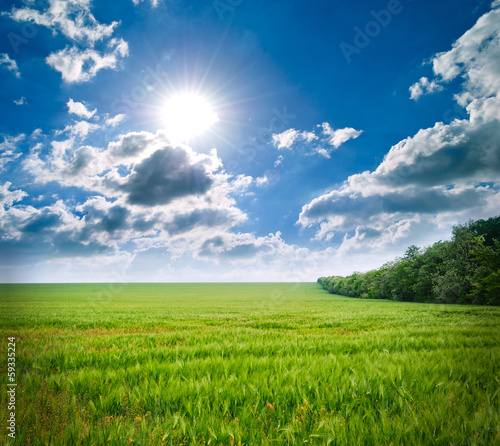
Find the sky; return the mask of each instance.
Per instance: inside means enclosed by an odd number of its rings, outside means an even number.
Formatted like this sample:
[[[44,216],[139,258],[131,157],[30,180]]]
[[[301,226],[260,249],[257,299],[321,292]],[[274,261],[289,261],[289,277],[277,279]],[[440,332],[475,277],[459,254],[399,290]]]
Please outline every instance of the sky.
[[[409,245],[427,246],[450,238],[452,226],[473,219],[494,217],[500,213],[500,0],[413,1],[409,0],[331,1],[211,0],[184,2],[180,0],[26,0],[1,3],[0,32],[0,282],[101,282],[314,281],[319,277],[371,270],[403,254]]]

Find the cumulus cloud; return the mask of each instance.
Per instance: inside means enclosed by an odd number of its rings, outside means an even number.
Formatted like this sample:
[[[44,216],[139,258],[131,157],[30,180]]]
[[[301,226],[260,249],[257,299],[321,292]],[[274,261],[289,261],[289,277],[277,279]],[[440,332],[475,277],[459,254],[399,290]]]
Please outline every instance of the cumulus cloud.
[[[30,206],[34,199],[8,182],[0,187],[0,243],[2,270],[23,259],[51,258],[52,278],[58,278],[69,267],[83,275],[67,275],[72,278],[88,277],[89,268],[102,269],[102,265],[113,265],[126,272],[136,259],[150,256],[151,264],[162,264],[157,276],[137,275],[136,279],[173,280],[210,279],[213,272],[228,271],[217,277],[223,280],[238,278],[239,271],[246,280],[313,280],[319,275],[348,273],[376,265],[401,253],[408,242],[423,244],[449,235],[450,225],[471,217],[484,219],[500,209],[499,161],[500,121],[498,16],[495,10],[480,19],[477,25],[456,42],[450,51],[436,55],[433,64],[435,78],[427,82],[442,85],[456,77],[464,81],[456,100],[466,108],[466,119],[457,119],[449,124],[438,123],[395,145],[376,170],[350,176],[344,184],[323,194],[303,207],[299,220],[302,227],[315,232],[314,250],[287,244],[279,232],[262,237],[252,233],[237,233],[238,227],[248,216],[236,206],[235,197],[253,187],[268,184],[271,177],[229,176],[215,152],[200,154],[188,147],[172,145],[164,132],[132,132],[118,136],[108,144],[84,141],[91,133],[116,124],[123,117],[102,117],[100,129],[85,120],[96,116],[88,107],[81,108],[73,100],[73,109],[82,121],[73,122],[56,134],[68,139],[49,141],[47,134],[34,146],[23,137],[6,137],[1,146],[6,163],[23,155],[21,167],[39,184],[51,182],[51,189],[79,188],[81,201],[52,199],[45,195],[42,207]],[[358,137],[361,132],[352,128],[336,129],[324,122],[311,132],[290,129],[273,138],[273,144],[281,151],[278,163],[292,150],[328,157],[346,141]],[[111,276],[98,275],[101,280],[114,280]],[[338,242],[341,246],[335,249],[327,245]],[[20,151],[18,146],[24,142],[26,150]],[[89,43],[89,38],[83,33],[81,39]],[[349,256],[358,251],[362,256]]]
[[[11,207],[14,203],[20,201],[29,194],[22,190],[11,190],[12,183],[7,181],[2,185],[0,185],[0,213],[3,213],[5,208]]]
[[[426,77],[422,77],[421,79],[410,87],[409,90],[411,94],[410,98],[416,101],[423,95],[431,94],[435,92],[442,91],[444,87],[438,83],[435,79],[431,81]]]
[[[320,129],[319,135],[313,132],[303,131],[301,132],[295,129],[289,129],[281,133],[272,135],[272,139],[274,146],[280,150],[284,149],[291,150],[293,146],[299,143],[304,143],[304,145],[310,145],[315,141],[321,140],[321,143],[331,146],[335,149],[339,148],[343,144],[351,139],[356,139],[361,135],[362,131],[358,131],[353,128],[333,129],[328,122],[324,122],[316,128]]]
[[[72,177],[79,176],[83,177],[97,174],[101,169],[97,166],[93,166],[93,164],[98,158],[98,151],[96,148],[89,146],[82,146],[75,150],[73,153],[71,161],[67,166],[63,168],[63,174]]]
[[[96,231],[95,227],[91,228],[85,224],[85,217],[81,217],[75,214],[72,207],[60,200],[52,204],[38,208],[28,205],[15,205],[6,210],[0,220],[0,245],[2,253],[0,257],[0,265],[9,265],[13,263],[38,262],[44,258],[51,258],[81,256],[92,256],[99,253],[113,252],[117,245],[112,243],[108,236],[107,243],[100,243],[101,233]]]
[[[325,158],[331,158],[331,151],[337,149],[343,144],[351,139],[356,139],[361,135],[362,131],[358,131],[353,128],[333,129],[329,123],[325,122],[320,125],[317,125],[313,132],[305,131],[300,131],[292,128],[280,133],[272,135],[272,144],[279,150],[285,150],[292,151],[299,146],[305,155],[319,155]],[[279,155],[274,164],[275,168],[279,166],[283,163],[284,155]]]
[[[455,97],[460,104],[465,105],[468,119],[456,119],[448,125],[438,121],[432,128],[425,129],[393,146],[377,169],[350,176],[342,186],[320,196],[303,207],[299,219],[301,226],[316,228],[316,238],[331,240],[337,232],[356,231],[345,243],[352,245],[370,242],[373,246],[375,239],[390,243],[404,236],[403,227],[410,228],[412,232],[424,232],[421,228],[437,228],[445,222],[454,223],[462,219],[488,217],[498,212],[500,205],[500,100],[500,10],[494,9],[480,18],[474,27],[457,40],[450,51],[438,54],[432,61],[435,75],[444,82],[460,76],[463,80],[462,91]]]
[[[297,250],[301,249],[286,244],[281,237],[279,230],[276,234],[270,234],[265,237],[257,237],[252,234],[233,234],[227,233],[214,236],[207,239],[202,243],[198,256],[216,259],[220,261],[247,262],[252,259],[258,258],[260,262],[269,264],[275,259],[287,254],[292,254],[295,258]],[[302,250],[304,252],[309,250]]]
[[[87,121],[77,121],[68,125],[62,130],[54,132],[58,135],[65,133],[73,137],[85,138],[90,133],[100,129],[100,126],[97,124],[90,123]]]
[[[450,51],[438,54],[432,61],[434,73],[446,83],[460,76],[464,81],[464,90],[455,97],[460,105],[465,106],[473,102],[483,102],[489,98],[497,97],[500,89],[500,63],[498,62],[499,54],[500,26],[500,5],[495,3],[496,8],[481,17],[475,25],[454,43]]]
[[[36,139],[42,136],[43,134],[43,133],[42,129],[38,128],[31,133],[31,137],[32,139]]]
[[[77,116],[89,119],[93,117],[97,111],[97,108],[92,111],[88,110],[86,106],[83,103],[74,101],[70,98],[67,104],[69,114],[76,114]]]
[[[16,77],[20,78],[21,74],[18,68],[18,66],[15,60],[11,59],[8,54],[4,53],[0,53],[0,67],[3,67],[2,66],[6,69],[13,72]]]
[[[256,183],[254,179],[242,175],[235,177],[225,172],[215,150],[207,154],[197,153],[188,146],[172,146],[164,132],[133,132],[118,136],[116,140],[101,148],[88,145],[76,145],[75,123],[67,126],[57,134],[73,134],[69,139],[50,142],[50,149],[39,142],[24,157],[21,166],[39,183],[51,183],[63,188],[80,188],[89,197],[83,204],[76,204],[70,201],[64,203],[64,213],[59,206],[57,213],[50,205],[41,214],[38,209],[25,206],[13,206],[2,220],[5,225],[4,242],[10,226],[10,237],[7,249],[22,251],[38,231],[43,234],[42,240],[54,239],[53,247],[42,245],[53,257],[86,255],[85,246],[93,253],[115,255],[126,245],[137,251],[160,248],[168,249],[172,256],[182,256],[186,251],[194,255],[200,248],[199,240],[207,231],[224,234],[248,219],[246,214],[236,206],[234,197],[243,193]],[[63,214],[73,215],[70,226],[61,224]],[[58,240],[63,247],[57,247]]]
[[[163,146],[169,144],[169,140],[161,133],[154,134],[144,131],[142,132],[130,132],[124,135],[120,135],[117,141],[110,142],[108,146],[108,155],[114,159],[121,160],[127,160],[136,159],[145,153],[146,155],[151,154],[154,150]]]
[[[83,41],[92,45],[99,41],[112,35],[119,22],[113,22],[108,25],[102,24],[97,21],[90,10],[91,0],[49,0],[48,6],[44,12],[30,8],[13,8],[10,13],[5,14],[12,19],[19,22],[29,22],[49,28],[55,33],[59,32],[69,39],[77,41]]]
[[[313,153],[316,154],[317,154],[327,159],[329,159],[331,158],[331,154],[329,150],[328,150],[323,147],[316,147],[313,149]]]
[[[126,115],[122,113],[120,114],[118,114],[112,117],[108,117],[105,122],[107,123],[105,124],[111,127],[115,127],[125,120],[126,119]]]
[[[137,165],[124,184],[120,185],[119,189],[125,192],[129,203],[147,206],[152,206],[166,204],[177,198],[186,196],[206,193],[212,184],[213,180],[203,161],[194,160],[191,153],[179,147],[167,147],[157,151]]]
[[[356,139],[361,135],[362,131],[355,130],[354,128],[348,128],[338,129],[334,130],[329,123],[326,122],[322,124],[323,134],[327,137],[328,143],[336,149],[338,148],[343,144],[351,139]]]
[[[307,142],[311,142],[318,139],[318,138],[314,133],[310,132],[300,132],[295,129],[289,129],[279,134],[275,134],[272,136],[273,144],[279,149],[291,149],[293,145],[300,141]]]
[[[25,139],[25,134],[20,134],[16,136],[4,136],[4,140],[0,144],[0,171],[4,169],[5,165],[19,158],[21,154],[18,150],[18,144]]]
[[[78,211],[84,214],[85,230],[86,233],[105,232],[108,236],[113,235],[118,231],[129,229],[131,223],[130,222],[131,211],[125,207],[117,204],[111,203],[100,197],[91,199],[82,205],[78,207]]]
[[[200,229],[204,234],[208,230],[215,228],[221,229],[226,228],[228,229],[237,225],[246,220],[246,216],[237,208],[226,208],[211,208],[199,209],[189,212],[175,215],[173,219],[165,224],[165,228],[170,235],[178,235],[196,229]]]
[[[128,55],[128,44],[122,39],[111,39],[107,46],[107,52],[100,52],[91,48],[81,50],[75,47],[69,47],[49,55],[46,59],[47,64],[61,73],[63,80],[69,83],[81,83],[91,80],[101,69],[115,69],[120,59]]]
[[[25,193],[5,185],[0,194],[5,204],[0,221],[0,274],[8,279],[15,273],[13,265],[30,265],[44,258],[45,280],[60,279],[63,270],[65,279],[80,280],[88,278],[89,271],[96,265],[119,265],[120,271],[126,271],[126,277],[141,280],[170,280],[193,277],[201,280],[216,276],[222,280],[234,280],[239,271],[246,280],[313,280],[319,273],[330,273],[321,269],[327,262],[330,267],[338,261],[342,268],[348,268],[349,262],[341,261],[336,251],[328,248],[318,252],[286,243],[278,232],[263,237],[248,233],[235,233],[236,229],[247,220],[246,214],[236,206],[234,197],[257,185],[257,179],[241,175],[234,177],[226,173],[215,151],[208,154],[197,153],[187,146],[172,146],[163,131],[157,133],[139,132],[122,135],[104,147],[78,146],[72,141],[51,141],[52,151],[40,143],[31,148],[23,163],[26,173],[33,175],[37,184],[51,182],[51,190],[68,187],[84,189],[86,198],[83,203],[54,198],[52,204],[36,207],[24,204]],[[149,184],[152,197],[130,197],[133,190],[147,191]],[[154,271],[144,270],[143,259],[148,257],[155,266]],[[101,280],[114,280],[100,271]],[[142,187],[127,187],[136,182]],[[181,190],[172,195],[172,188]],[[11,195],[3,198],[4,190]],[[45,195],[44,202],[51,199]]]
[[[60,33],[75,44],[50,54],[45,60],[48,65],[62,74],[63,80],[69,83],[79,83],[89,81],[102,69],[115,69],[120,59],[128,55],[128,44],[121,38],[112,37],[115,29],[119,23],[115,21],[109,24],[99,23],[91,12],[91,0],[49,0],[48,4],[44,4],[40,10],[29,7],[21,8],[14,8],[5,15],[18,22],[27,22],[47,27],[55,34]],[[99,42],[103,48],[95,49]]]
[[[101,148],[86,145],[78,146],[77,141],[83,143],[91,132],[102,131],[109,127],[90,123],[86,121],[76,121],[55,132],[55,136],[66,135],[67,139],[59,140],[52,140],[50,144],[51,150],[42,150],[42,143],[32,147],[22,161],[23,168],[35,177],[38,182],[58,181],[62,186],[82,187],[88,190],[100,193],[106,193],[111,196],[116,196],[120,182],[126,181],[121,167],[130,174],[134,165],[138,164],[158,150],[168,144],[168,140],[161,132],[156,135],[148,132],[131,133],[119,136],[117,141],[110,142],[107,147]]]

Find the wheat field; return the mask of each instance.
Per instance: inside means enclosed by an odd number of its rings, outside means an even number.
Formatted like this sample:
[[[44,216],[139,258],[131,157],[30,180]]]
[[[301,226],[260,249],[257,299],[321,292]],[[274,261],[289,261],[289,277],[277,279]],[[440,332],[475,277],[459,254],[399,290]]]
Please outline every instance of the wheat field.
[[[273,283],[227,284],[134,284],[0,285],[2,355],[1,386],[7,388],[7,338],[16,337],[16,441],[6,436],[7,394],[1,391],[2,444],[37,445],[449,445],[500,445],[499,391],[500,387],[500,307],[418,304],[331,296],[316,283]]]

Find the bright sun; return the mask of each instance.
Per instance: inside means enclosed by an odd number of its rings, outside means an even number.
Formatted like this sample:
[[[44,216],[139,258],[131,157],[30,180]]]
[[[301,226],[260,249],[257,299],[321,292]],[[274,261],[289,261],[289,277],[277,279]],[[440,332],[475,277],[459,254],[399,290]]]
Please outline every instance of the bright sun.
[[[185,142],[202,133],[219,120],[218,117],[207,100],[201,96],[195,93],[181,93],[172,96],[166,100],[166,104],[163,110],[163,117],[168,133],[175,142]]]

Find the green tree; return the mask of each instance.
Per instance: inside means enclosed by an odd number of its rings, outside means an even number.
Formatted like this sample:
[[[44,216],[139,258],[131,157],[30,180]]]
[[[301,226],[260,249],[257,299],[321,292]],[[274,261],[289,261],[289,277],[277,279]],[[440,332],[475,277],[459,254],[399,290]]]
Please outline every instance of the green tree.
[[[442,264],[438,275],[435,275],[433,291],[438,302],[449,303],[471,303],[469,295],[473,287],[473,280],[476,269],[479,265],[477,261],[477,255],[483,248],[483,237],[474,235],[466,226],[455,226],[453,229],[453,235],[452,242],[449,246],[445,254],[445,260]]]
[[[452,241],[438,242],[424,250],[414,245],[408,248],[403,257],[387,263],[377,270],[362,273],[356,272],[346,277],[336,276],[318,279],[329,292],[353,297],[372,298],[382,298],[405,301],[500,305],[500,216],[486,220],[469,221],[467,225],[458,225],[453,228]]]
[[[485,220],[469,221],[468,225],[468,229],[473,233],[478,236],[483,236],[485,246],[494,246],[494,240],[500,241],[500,216],[499,216]]]

